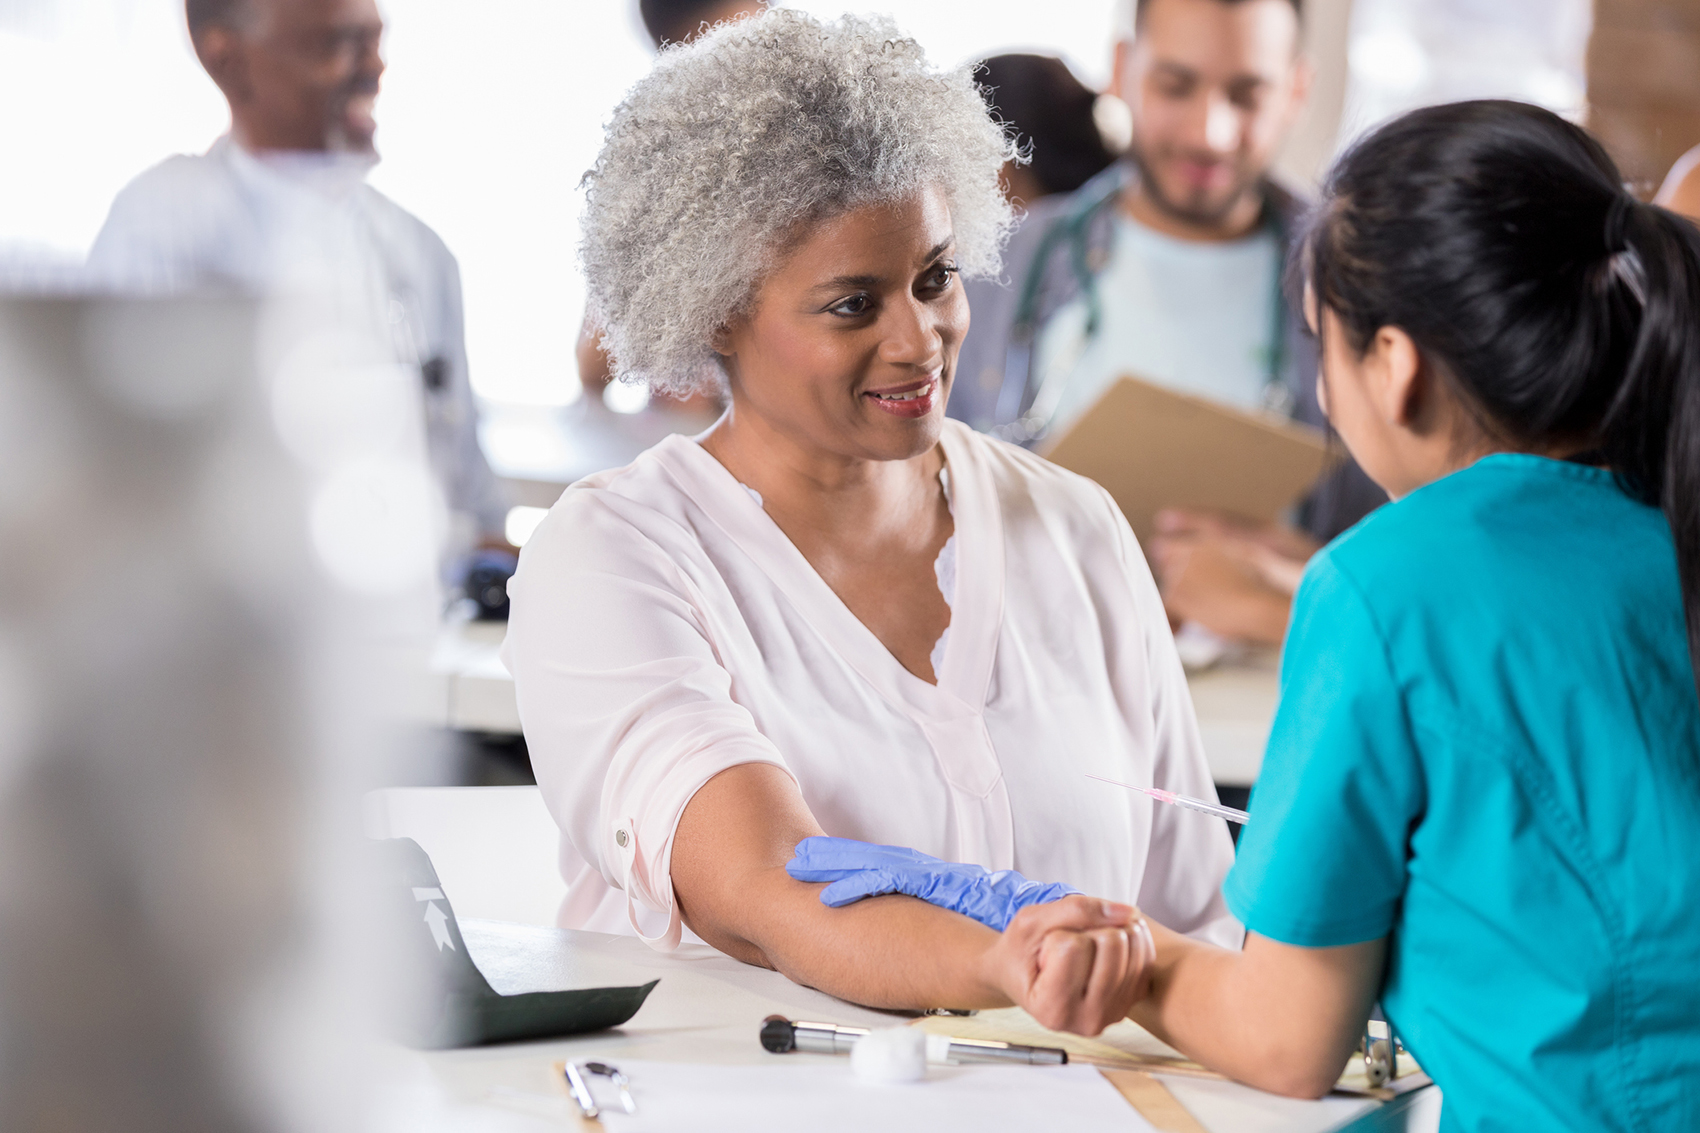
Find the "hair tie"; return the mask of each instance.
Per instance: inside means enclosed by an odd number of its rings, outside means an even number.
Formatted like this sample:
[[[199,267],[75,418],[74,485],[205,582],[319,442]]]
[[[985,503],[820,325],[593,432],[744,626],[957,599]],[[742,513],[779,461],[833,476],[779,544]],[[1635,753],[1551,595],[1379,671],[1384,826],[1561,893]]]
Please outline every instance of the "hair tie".
[[[1607,252],[1613,254],[1627,251],[1627,230],[1629,219],[1640,202],[1627,192],[1621,192],[1613,196],[1606,214],[1604,229],[1604,241]]]

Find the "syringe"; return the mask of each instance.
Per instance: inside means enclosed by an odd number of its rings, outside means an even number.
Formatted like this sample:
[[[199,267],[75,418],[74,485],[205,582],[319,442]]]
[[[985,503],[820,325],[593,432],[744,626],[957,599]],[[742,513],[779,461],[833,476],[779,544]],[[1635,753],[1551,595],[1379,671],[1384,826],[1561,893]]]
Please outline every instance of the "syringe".
[[[1247,812],[1179,794],[1158,788],[1150,788],[1124,783],[1088,773],[1086,777],[1142,793],[1162,802],[1224,819],[1237,824],[1244,824],[1250,819]]]

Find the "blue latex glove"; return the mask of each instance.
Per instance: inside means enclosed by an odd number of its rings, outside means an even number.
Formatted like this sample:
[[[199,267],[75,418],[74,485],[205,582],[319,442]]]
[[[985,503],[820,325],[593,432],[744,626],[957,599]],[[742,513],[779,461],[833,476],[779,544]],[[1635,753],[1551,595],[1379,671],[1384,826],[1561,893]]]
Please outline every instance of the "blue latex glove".
[[[1080,891],[1067,885],[1036,883],[1011,870],[992,872],[976,865],[946,862],[911,849],[830,837],[810,837],[798,843],[786,870],[793,879],[806,882],[831,882],[821,894],[822,903],[838,908],[868,897],[895,893],[915,897],[962,914],[1001,932],[1025,906],[1050,902]]]

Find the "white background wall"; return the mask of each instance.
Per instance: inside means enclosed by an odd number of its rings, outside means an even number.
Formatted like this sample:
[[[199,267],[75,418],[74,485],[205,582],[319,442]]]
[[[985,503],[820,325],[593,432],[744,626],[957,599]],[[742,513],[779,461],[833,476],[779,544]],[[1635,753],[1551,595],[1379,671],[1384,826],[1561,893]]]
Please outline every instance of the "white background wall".
[[[488,400],[562,404],[578,395],[571,354],[584,296],[574,261],[579,177],[594,159],[602,123],[623,92],[647,67],[651,56],[631,0],[385,0],[389,70],[379,108],[383,161],[373,182],[436,228],[462,260],[474,385]],[[76,260],[92,241],[112,196],[131,176],[170,153],[202,151],[227,123],[222,99],[191,56],[178,0],[0,0],[0,227],[0,245],[31,256]],[[1355,0],[1346,122],[1359,128],[1408,105],[1495,92],[1578,108],[1589,0]],[[1050,51],[1069,59],[1089,84],[1106,81],[1115,0],[941,0],[905,4],[794,0],[815,15],[900,8],[899,23],[944,64],[1014,49]],[[1336,2],[1311,5],[1321,18],[1344,19],[1344,6]]]
[[[373,183],[437,229],[462,261],[475,386],[485,398],[557,404],[577,396],[571,352],[584,299],[573,259],[581,173],[594,161],[603,120],[652,57],[631,2],[603,0],[386,0],[388,72],[379,106],[382,162]],[[226,127],[222,99],[192,57],[177,0],[0,0],[0,156],[0,241],[33,256],[78,259],[92,242],[111,198],[131,176],[172,152],[199,152]],[[902,22],[939,60],[955,62],[1015,46],[1059,52],[1077,61],[1089,82],[1105,78],[1112,0],[1062,0],[1039,7],[1022,0],[931,0],[913,6]],[[797,5],[822,16],[845,10],[843,2],[811,0]]]

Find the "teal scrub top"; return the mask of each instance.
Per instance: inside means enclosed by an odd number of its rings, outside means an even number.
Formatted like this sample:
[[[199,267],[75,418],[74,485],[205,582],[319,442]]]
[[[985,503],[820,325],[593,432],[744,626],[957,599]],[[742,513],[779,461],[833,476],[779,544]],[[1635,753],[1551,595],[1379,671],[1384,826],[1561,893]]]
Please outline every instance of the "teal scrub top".
[[[1661,512],[1632,500],[1605,471],[1522,454],[1495,454],[1377,511],[1314,558],[1298,592],[1282,667],[1279,707],[1225,897],[1248,930],[1293,946],[1326,947],[1391,937],[1382,1003],[1388,1017],[1444,1095],[1444,1130],[1700,1130],[1700,703],[1686,638],[1672,533]]]

